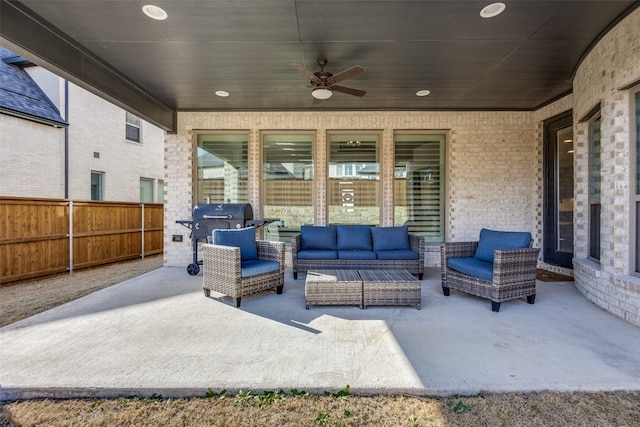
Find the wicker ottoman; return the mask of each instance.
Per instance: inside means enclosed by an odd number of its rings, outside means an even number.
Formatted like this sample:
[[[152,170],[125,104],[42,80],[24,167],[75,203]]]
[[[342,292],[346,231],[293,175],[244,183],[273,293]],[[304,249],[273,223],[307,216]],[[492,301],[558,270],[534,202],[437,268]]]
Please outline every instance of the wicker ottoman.
[[[357,270],[315,270],[307,272],[305,283],[305,296],[306,310],[311,305],[357,305],[362,309],[362,282]]]
[[[418,310],[421,308],[421,284],[419,280],[406,270],[357,270],[363,282],[363,306],[366,310],[367,305],[415,305]]]

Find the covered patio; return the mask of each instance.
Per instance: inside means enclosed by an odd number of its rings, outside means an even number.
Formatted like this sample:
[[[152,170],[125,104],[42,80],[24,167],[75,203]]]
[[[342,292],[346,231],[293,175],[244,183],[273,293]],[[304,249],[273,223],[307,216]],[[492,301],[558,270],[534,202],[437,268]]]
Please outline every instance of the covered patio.
[[[212,298],[203,297],[201,275],[189,276],[182,267],[164,267],[0,329],[0,399],[51,397],[107,397],[136,395],[203,396],[209,388],[216,391],[296,389],[319,393],[340,390],[349,384],[353,394],[471,395],[479,392],[634,390],[640,389],[640,329],[589,303],[570,282],[538,282],[536,305],[528,305],[524,299],[505,303],[499,314],[492,312],[488,301],[452,291],[449,297],[442,296],[439,269],[428,269],[422,284],[422,307],[373,307],[363,310],[353,307],[315,306],[306,311],[304,303],[304,276],[295,281],[287,270],[284,294],[269,293],[246,299],[238,310],[228,300],[212,292]]]

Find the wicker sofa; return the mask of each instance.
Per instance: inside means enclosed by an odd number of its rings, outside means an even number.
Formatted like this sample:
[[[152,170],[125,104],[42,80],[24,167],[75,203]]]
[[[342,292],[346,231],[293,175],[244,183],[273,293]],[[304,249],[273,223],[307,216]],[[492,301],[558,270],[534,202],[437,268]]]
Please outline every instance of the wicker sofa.
[[[298,273],[318,269],[404,269],[415,275],[422,281],[424,270],[425,237],[409,233],[407,226],[395,227],[382,227],[359,225],[336,225],[334,226],[302,226],[300,234],[293,236],[291,244],[292,258],[292,268],[294,279],[298,278]]]
[[[534,304],[536,292],[536,271],[539,248],[531,248],[531,234],[526,232],[510,232],[481,229],[479,241],[467,242],[453,242],[441,244],[441,275],[443,294],[448,297],[451,289],[457,290],[477,296],[490,299],[492,303],[492,311],[498,312],[503,301],[526,297],[528,304]]]

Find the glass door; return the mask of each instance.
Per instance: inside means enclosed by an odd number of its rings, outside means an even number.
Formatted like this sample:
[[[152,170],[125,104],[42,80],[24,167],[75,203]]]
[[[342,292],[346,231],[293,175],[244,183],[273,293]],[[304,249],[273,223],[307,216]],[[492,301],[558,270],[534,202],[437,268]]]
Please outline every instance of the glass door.
[[[573,130],[572,115],[570,111],[545,122],[545,139],[544,162],[545,168],[544,245],[543,260],[547,263],[572,269],[572,262],[574,246],[573,227],[574,209]]]

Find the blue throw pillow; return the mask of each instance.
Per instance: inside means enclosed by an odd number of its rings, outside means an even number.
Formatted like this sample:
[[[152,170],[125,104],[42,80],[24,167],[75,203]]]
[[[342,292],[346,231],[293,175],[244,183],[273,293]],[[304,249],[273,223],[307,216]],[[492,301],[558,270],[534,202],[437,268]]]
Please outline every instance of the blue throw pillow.
[[[373,244],[373,250],[376,252],[390,250],[411,250],[408,232],[408,227],[405,225],[398,227],[370,227]]]
[[[372,250],[371,241],[371,234],[369,226],[359,225],[339,225],[337,228],[337,250],[361,250],[370,251]]]
[[[240,247],[241,261],[252,260],[257,259],[257,252],[255,228],[250,226],[249,228],[237,229],[217,229],[213,231],[213,243],[217,245]]]
[[[510,232],[481,229],[478,245],[474,257],[475,258],[481,261],[493,263],[494,259],[494,251],[500,249],[516,249],[529,247],[531,240],[531,234],[528,232]]]
[[[301,226],[300,250],[336,250],[336,226]]]

